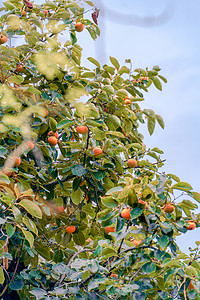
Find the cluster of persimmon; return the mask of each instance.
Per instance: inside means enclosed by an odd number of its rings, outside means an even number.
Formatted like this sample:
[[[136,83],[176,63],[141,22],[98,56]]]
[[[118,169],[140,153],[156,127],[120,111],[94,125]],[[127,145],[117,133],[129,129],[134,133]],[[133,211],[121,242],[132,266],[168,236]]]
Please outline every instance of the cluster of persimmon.
[[[58,140],[58,132],[56,132],[50,131],[48,134],[49,138],[48,136],[48,143],[53,146],[55,146],[57,144]]]

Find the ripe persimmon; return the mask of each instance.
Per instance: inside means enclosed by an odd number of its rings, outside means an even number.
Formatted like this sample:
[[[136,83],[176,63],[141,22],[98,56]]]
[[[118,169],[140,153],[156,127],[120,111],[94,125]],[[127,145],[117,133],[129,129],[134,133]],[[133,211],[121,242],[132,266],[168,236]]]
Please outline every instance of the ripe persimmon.
[[[45,15],[46,17],[48,15],[49,11],[48,10],[44,10],[43,12]]]
[[[19,64],[16,68],[15,71],[17,72],[21,72],[23,68],[23,65]]]
[[[110,227],[108,226],[106,228],[105,226],[105,231],[108,235],[110,232],[115,232],[115,228],[114,227]]]
[[[7,42],[7,38],[8,37],[1,35],[0,40],[0,44],[3,44]]]
[[[15,156],[13,156],[14,162],[14,166],[17,167],[20,165],[21,161],[19,157]]]
[[[83,31],[84,27],[84,24],[80,22],[77,22],[75,25],[75,29],[78,33],[79,32]]]
[[[137,165],[137,161],[135,159],[131,158],[132,159],[128,159],[127,164],[129,168],[135,168]]]
[[[133,240],[133,243],[135,246],[139,245],[142,241],[142,239],[138,240],[140,241],[136,240]]]
[[[193,221],[188,221],[188,226],[185,227],[189,230],[194,230],[196,227],[196,223]]]
[[[131,209],[127,208],[126,208],[121,211],[121,215],[124,219],[129,220],[131,219],[130,213]]]
[[[88,130],[87,126],[83,125],[78,126],[76,128],[76,132],[82,134],[84,134],[88,132]]]
[[[64,207],[62,206],[60,207],[58,207],[58,209],[60,212],[64,212]]]
[[[170,203],[166,203],[164,207],[163,206],[163,211],[167,213],[172,213],[174,211],[175,207]]]
[[[66,231],[67,233],[71,233],[75,232],[76,228],[76,226],[72,225],[67,227],[66,226]]]
[[[50,136],[54,136],[57,140],[58,138],[58,132],[56,132],[50,131],[50,133],[49,131],[47,135]]]
[[[93,152],[95,156],[101,155],[103,152],[104,151],[100,148],[97,147],[93,149]]]
[[[27,14],[25,10],[22,10],[21,13],[24,18]]]
[[[113,272],[110,276],[110,278],[118,278],[118,275],[114,273]]]
[[[54,136],[50,136],[48,139],[48,143],[53,146],[55,146],[57,143],[57,138]]]

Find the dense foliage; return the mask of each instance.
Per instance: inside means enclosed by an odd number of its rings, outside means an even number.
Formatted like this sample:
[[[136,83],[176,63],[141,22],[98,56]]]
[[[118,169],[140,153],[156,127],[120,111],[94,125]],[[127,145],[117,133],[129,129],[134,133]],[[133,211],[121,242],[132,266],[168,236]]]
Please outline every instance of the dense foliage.
[[[150,109],[141,109],[140,102],[144,100],[143,96],[152,83],[157,89],[162,90],[161,81],[167,82],[156,65],[152,70],[132,69],[131,59],[126,61],[125,66],[121,66],[116,58],[110,57],[111,64],[102,66],[92,57],[87,58],[95,69],[91,70],[81,66],[81,48],[77,43],[77,36],[86,29],[94,40],[100,33],[98,26],[98,11],[90,1],[48,1],[40,5],[33,4],[26,0],[5,1],[1,9],[0,66],[0,191],[1,195],[0,208],[1,239],[0,244],[0,298],[21,299],[184,299],[200,299],[200,284],[199,241],[196,248],[190,250],[190,255],[182,254],[176,243],[176,236],[200,226],[200,214],[195,214],[196,202],[200,202],[200,193],[194,192],[190,184],[181,181],[176,175],[163,173],[164,160],[162,156],[163,152],[158,148],[149,149],[143,142],[143,138],[138,126],[146,121],[151,135],[157,122],[164,129],[163,118]]]

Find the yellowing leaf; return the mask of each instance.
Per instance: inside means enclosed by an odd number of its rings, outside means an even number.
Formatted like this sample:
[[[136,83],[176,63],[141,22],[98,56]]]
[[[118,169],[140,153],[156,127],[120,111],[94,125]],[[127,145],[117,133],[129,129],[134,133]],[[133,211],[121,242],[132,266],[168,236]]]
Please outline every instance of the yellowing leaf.
[[[32,233],[23,229],[22,230],[22,231],[26,239],[29,243],[31,248],[32,248],[34,241],[34,237]]]
[[[170,188],[174,189],[183,190],[185,191],[192,190],[192,186],[189,184],[185,182],[179,182],[177,183]]]
[[[3,284],[5,280],[3,268],[1,266],[0,268],[0,284]]]
[[[40,218],[41,220],[42,216],[42,212],[38,205],[31,201],[26,199],[24,199],[18,203],[20,205],[29,213],[34,217]]]

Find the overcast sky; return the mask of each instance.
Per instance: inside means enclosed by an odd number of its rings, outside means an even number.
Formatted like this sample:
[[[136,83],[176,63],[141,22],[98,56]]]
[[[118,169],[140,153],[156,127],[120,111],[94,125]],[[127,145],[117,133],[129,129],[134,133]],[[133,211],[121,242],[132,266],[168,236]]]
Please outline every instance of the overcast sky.
[[[122,65],[128,57],[132,60],[134,68],[151,68],[155,65],[161,66],[161,74],[168,79],[168,83],[163,85],[163,92],[156,90],[153,86],[145,97],[146,101],[142,104],[142,108],[150,108],[163,117],[166,125],[164,131],[157,125],[153,136],[149,137],[145,124],[142,129],[147,147],[158,147],[164,151],[163,157],[167,160],[163,171],[175,174],[183,181],[190,183],[196,191],[200,192],[200,99],[199,94],[200,60],[199,52],[200,46],[199,30],[200,26],[200,0],[194,0],[190,2],[185,0],[179,1],[141,0],[96,0],[96,6],[101,8],[99,19],[99,26],[101,30],[101,37],[95,42],[90,40],[87,32],[79,34],[79,43],[83,48],[83,64],[86,64],[86,57],[92,56],[104,63],[109,63],[109,56],[115,56]],[[187,251],[189,246],[195,247],[195,240],[200,240],[200,228],[187,233],[179,238],[178,242],[182,251]]]

